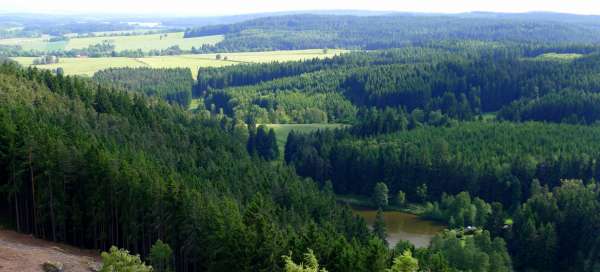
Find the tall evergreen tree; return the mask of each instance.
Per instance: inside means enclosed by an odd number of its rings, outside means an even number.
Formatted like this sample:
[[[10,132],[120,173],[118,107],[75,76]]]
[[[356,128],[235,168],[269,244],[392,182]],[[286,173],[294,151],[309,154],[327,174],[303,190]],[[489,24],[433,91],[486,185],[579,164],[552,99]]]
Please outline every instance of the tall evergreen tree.
[[[373,226],[373,234],[380,239],[387,245],[388,244],[387,239],[387,232],[385,220],[383,211],[381,208],[377,210],[377,212]]]

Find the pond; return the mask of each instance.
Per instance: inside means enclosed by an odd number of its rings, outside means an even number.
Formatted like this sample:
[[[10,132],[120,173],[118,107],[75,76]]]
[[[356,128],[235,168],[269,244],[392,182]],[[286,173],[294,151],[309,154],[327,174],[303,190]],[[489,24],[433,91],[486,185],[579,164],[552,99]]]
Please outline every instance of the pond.
[[[399,240],[407,240],[417,247],[427,247],[434,235],[442,230],[446,227],[435,222],[422,219],[415,215],[403,212],[393,211],[384,211],[384,218],[388,235],[387,240],[390,247],[394,247]],[[364,218],[369,226],[373,226],[377,212],[376,210],[359,210],[354,211],[359,215]]]

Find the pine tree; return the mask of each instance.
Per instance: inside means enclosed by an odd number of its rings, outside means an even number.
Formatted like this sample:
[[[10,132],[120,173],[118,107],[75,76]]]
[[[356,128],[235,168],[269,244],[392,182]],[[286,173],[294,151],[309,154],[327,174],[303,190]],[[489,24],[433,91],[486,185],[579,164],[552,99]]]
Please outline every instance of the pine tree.
[[[380,207],[377,212],[373,227],[373,234],[380,239],[387,245],[387,234],[386,225],[384,217],[384,213]]]
[[[268,137],[269,151],[267,160],[274,160],[279,158],[279,154],[280,154],[276,136],[274,129],[271,128],[269,131]]]
[[[169,245],[164,243],[160,239],[150,248],[150,254],[148,259],[154,270],[152,271],[161,272],[168,272],[172,271],[172,250]]]

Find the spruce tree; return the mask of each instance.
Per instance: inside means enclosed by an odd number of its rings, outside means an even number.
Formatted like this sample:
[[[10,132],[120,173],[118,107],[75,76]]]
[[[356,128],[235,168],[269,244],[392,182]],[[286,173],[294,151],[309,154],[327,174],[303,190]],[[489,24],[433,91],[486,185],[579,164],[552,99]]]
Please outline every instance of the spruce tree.
[[[383,212],[381,208],[379,209],[378,209],[373,227],[373,234],[380,239],[387,245],[388,245],[387,238],[387,233],[385,221]]]

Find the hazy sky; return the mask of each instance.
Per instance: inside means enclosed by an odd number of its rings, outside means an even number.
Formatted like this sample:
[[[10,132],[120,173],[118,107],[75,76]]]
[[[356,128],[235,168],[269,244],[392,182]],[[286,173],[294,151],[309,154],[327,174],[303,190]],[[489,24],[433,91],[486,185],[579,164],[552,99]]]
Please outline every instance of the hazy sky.
[[[392,11],[435,12],[451,13],[475,11],[521,12],[534,11],[550,11],[583,14],[593,14],[600,15],[600,0],[365,0],[258,0],[119,0],[0,0],[0,12],[40,12],[63,13],[121,13],[177,15],[215,15],[281,11],[308,10],[355,9],[365,10]]]

